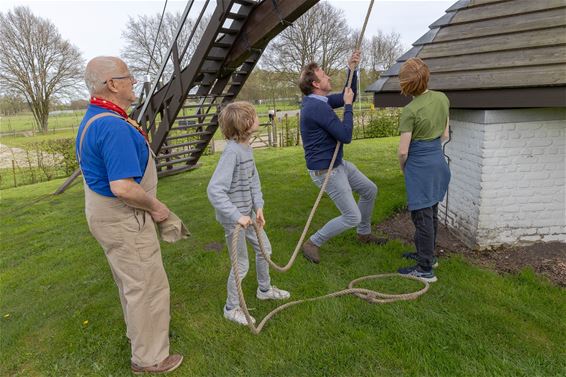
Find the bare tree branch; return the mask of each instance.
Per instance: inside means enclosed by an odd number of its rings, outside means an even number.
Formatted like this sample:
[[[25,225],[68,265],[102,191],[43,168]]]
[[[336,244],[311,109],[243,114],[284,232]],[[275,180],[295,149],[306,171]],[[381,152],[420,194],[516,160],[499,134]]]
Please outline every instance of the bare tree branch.
[[[271,42],[263,56],[260,64],[262,68],[280,73],[292,82],[296,82],[298,73],[307,64],[314,61],[318,63],[330,76],[345,67],[348,56],[352,51],[353,46],[350,38],[351,30],[348,25],[343,11],[326,2],[322,2],[315,6],[294,22],[293,26],[287,28],[276,38]]]
[[[134,75],[142,79],[147,73],[153,78],[157,75],[175,35],[183,14],[179,12],[174,13],[166,12],[156,42],[161,15],[157,14],[150,16],[143,15],[136,18],[129,17],[126,29],[122,31],[122,36],[126,41],[126,45],[122,52],[122,56]],[[188,63],[209,20],[203,18],[198,26],[193,38],[189,41],[190,35],[194,27],[194,21],[189,19],[184,23],[178,42],[179,54],[183,49],[188,42],[187,51],[181,63],[181,69]],[[169,58],[164,75],[164,81],[170,80],[173,71],[173,66]]]
[[[72,92],[77,92],[77,85],[82,79],[82,69],[84,61],[79,50],[61,37],[54,24],[48,20],[33,15],[30,8],[19,6],[5,14],[0,13],[0,90],[7,93],[17,93],[23,96],[31,109],[40,132],[47,132],[49,111],[52,98],[66,95]]]
[[[365,58],[362,66],[368,71],[371,80],[378,80],[380,73],[390,68],[395,63],[397,58],[403,53],[403,47],[400,42],[400,35],[394,31],[387,35],[380,30],[377,35],[372,36],[371,39],[364,39],[363,48]]]

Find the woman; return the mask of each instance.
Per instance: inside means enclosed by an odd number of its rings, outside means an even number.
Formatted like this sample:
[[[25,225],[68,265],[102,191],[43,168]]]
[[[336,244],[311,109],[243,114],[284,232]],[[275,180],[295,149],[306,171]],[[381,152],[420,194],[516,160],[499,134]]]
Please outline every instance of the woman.
[[[427,89],[430,73],[428,67],[421,59],[411,58],[404,63],[399,74],[401,93],[407,96],[413,96],[413,100],[402,109],[399,126],[400,140],[398,155],[401,169],[404,174],[409,208],[416,229],[414,239],[416,252],[403,255],[418,262],[415,266],[398,269],[399,274],[415,276],[429,282],[438,281],[432,268],[436,263],[434,252],[438,220],[438,203],[444,199],[450,179],[450,172],[442,151],[442,142],[448,139],[449,131],[448,117],[449,113],[449,101],[445,94]]]

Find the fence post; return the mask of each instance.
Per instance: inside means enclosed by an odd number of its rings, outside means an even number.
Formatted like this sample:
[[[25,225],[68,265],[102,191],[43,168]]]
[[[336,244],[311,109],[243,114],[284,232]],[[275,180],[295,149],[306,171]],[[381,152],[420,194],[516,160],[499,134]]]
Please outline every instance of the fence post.
[[[362,136],[365,140],[366,135],[365,137],[365,122],[366,120],[365,115],[362,122]]]
[[[277,125],[276,112],[274,112],[272,123],[273,142],[273,146],[276,147],[278,146],[278,142]]]
[[[296,146],[300,145],[300,114],[298,113],[296,113],[297,122],[296,141]]]
[[[268,112],[269,125],[267,127],[268,133],[267,131],[268,139],[268,143],[269,147],[272,147],[273,145],[272,137],[273,125],[274,111],[273,109],[269,109]]]
[[[285,119],[285,136],[286,140],[285,141],[285,146],[290,146],[289,139],[290,138],[289,131],[288,116],[287,112],[284,117]]]
[[[12,158],[13,179],[14,183],[14,187],[17,187],[16,173],[15,162]]]

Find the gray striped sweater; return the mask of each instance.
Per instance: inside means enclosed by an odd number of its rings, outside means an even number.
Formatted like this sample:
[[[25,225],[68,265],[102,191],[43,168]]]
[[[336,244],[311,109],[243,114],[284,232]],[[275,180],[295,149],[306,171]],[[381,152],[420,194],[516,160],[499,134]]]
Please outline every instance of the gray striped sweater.
[[[215,171],[208,185],[207,191],[209,200],[215,209],[216,215],[216,219],[223,224],[235,224],[242,215],[251,216],[253,210],[260,208],[264,205],[260,181],[253,157],[252,148],[238,143],[232,140],[229,140],[221,156]]]

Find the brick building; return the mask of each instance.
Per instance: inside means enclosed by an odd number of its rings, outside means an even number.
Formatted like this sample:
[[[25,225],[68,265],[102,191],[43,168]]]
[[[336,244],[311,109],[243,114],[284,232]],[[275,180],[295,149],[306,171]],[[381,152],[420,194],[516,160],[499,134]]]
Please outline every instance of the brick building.
[[[419,57],[427,63],[431,70],[430,88],[447,94],[451,102],[450,120],[451,138],[445,147],[452,174],[448,195],[441,207],[440,217],[470,248],[483,249],[503,244],[518,244],[539,241],[566,241],[566,193],[565,188],[566,152],[566,0],[531,1],[527,0],[460,0],[447,10],[445,15],[431,25],[428,32],[366,91],[373,92],[375,107],[402,107],[411,100],[400,95],[398,75],[401,64],[410,57]]]

